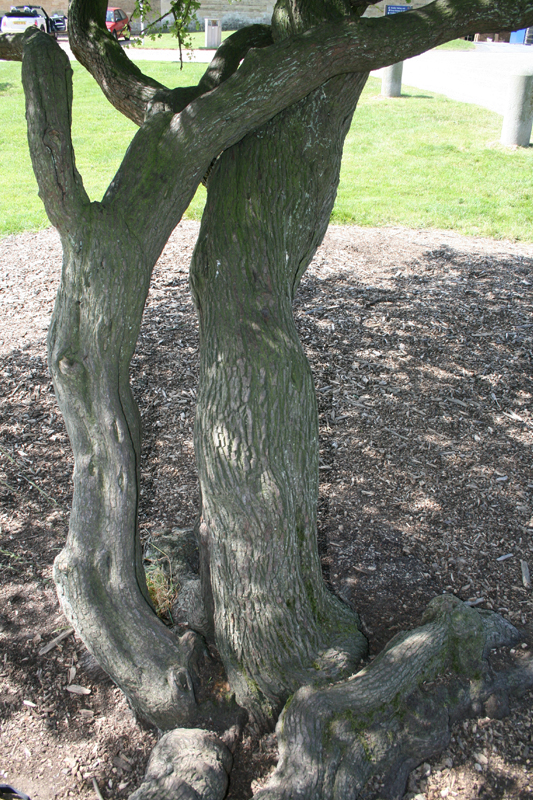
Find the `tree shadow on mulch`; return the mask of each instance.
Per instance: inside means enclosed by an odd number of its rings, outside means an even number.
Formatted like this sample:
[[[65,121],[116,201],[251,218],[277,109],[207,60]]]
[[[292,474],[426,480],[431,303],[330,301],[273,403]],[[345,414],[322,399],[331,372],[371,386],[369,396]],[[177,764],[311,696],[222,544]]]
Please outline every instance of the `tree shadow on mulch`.
[[[449,591],[476,606],[500,611],[522,630],[526,647],[531,641],[531,591],[524,585],[522,561],[532,566],[533,529],[531,447],[533,442],[532,317],[533,259],[517,254],[497,254],[496,246],[467,249],[461,237],[442,245],[436,232],[433,247],[408,238],[401,253],[376,247],[378,234],[336,229],[304,278],[295,302],[296,322],[315,376],[320,425],[320,486],[318,532],[324,575],[331,589],[359,612],[374,655],[400,628],[415,627],[426,604],[434,595]],[[136,728],[114,687],[99,685],[77,664],[83,646],[71,636],[44,657],[38,649],[64,626],[51,581],[51,564],[66,538],[71,494],[72,454],[46,369],[44,341],[36,341],[5,356],[1,363],[3,401],[0,410],[0,655],[3,665],[0,699],[10,759],[0,758],[4,771],[21,770],[25,756],[44,736],[54,769],[66,769],[60,786],[85,798],[92,792],[89,776],[96,776],[104,796],[127,796],[142,771],[151,739]],[[168,261],[156,272],[132,369],[132,385],[141,409],[144,428],[140,525],[144,537],[191,525],[199,508],[192,440],[197,369],[197,327],[183,266]],[[506,732],[513,754],[502,773],[497,764],[476,775],[478,797],[521,797],[525,789],[517,770],[530,767],[520,727]],[[247,797],[253,776],[273,763],[271,742],[257,755],[244,745],[241,761],[246,780],[237,780],[229,797]],[[454,764],[473,764],[470,753],[489,742],[487,727],[457,735],[451,748]],[[77,668],[76,682],[88,684],[92,695],[71,697],[65,689],[71,668]],[[17,745],[14,726],[25,731]],[[69,746],[74,766],[64,760]]]

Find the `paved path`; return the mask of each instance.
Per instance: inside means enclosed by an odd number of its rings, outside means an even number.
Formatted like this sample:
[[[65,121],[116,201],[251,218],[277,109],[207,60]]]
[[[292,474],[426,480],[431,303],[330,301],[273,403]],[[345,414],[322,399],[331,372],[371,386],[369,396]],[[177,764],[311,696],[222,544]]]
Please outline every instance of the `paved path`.
[[[403,81],[404,91],[408,92],[408,86],[443,94],[452,99],[479,105],[503,115],[505,111],[508,92],[509,80],[512,74],[523,72],[533,73],[533,46],[506,47],[505,45],[500,49],[490,48],[471,51],[457,51],[433,50],[404,62]],[[379,77],[380,71],[373,74]]]
[[[130,59],[134,61],[167,61],[179,63],[179,50],[150,49],[144,46],[136,46],[124,45],[122,39],[119,41],[124,47]],[[184,62],[190,61],[201,63],[209,63],[212,59],[216,51],[214,50],[192,50],[190,51],[184,51]],[[68,56],[71,61],[76,60],[66,40],[60,40],[59,43]]]
[[[523,71],[533,73],[533,46],[490,45],[471,51],[454,51],[434,50],[404,62],[403,79],[404,92],[410,87],[440,93],[453,99],[482,106],[504,115],[510,75]],[[126,46],[129,57],[135,61],[168,61],[179,62],[179,50],[151,50],[143,46],[137,47]],[[214,50],[186,51],[184,60],[209,63],[214,54]],[[66,42],[61,42],[62,46],[72,59],[72,55]],[[380,70],[373,74],[379,78]]]

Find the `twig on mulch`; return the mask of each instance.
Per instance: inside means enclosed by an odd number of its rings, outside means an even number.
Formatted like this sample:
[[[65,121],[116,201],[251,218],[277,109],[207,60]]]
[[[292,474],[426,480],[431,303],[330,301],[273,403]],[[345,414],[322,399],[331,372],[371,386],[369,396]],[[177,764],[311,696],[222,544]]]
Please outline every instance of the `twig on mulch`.
[[[60,643],[62,641],[73,633],[74,633],[74,629],[71,627],[64,631],[39,650],[38,653],[41,656],[47,653]]]

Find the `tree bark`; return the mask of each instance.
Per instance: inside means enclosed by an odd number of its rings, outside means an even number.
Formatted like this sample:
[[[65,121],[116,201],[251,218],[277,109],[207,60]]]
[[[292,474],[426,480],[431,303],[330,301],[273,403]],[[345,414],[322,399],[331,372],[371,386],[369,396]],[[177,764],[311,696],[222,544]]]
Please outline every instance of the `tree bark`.
[[[34,32],[26,36],[22,75],[25,88],[29,142],[35,171],[49,217],[59,229],[63,248],[62,276],[48,339],[49,364],[60,407],[65,418],[75,460],[73,504],[67,544],[55,563],[54,576],[64,611],[102,667],[114,678],[143,716],[161,728],[188,723],[196,712],[193,684],[186,666],[195,658],[195,636],[178,639],[158,619],[149,604],[137,533],[137,509],[140,444],[140,419],[129,385],[129,364],[135,346],[153,265],[139,240],[119,233],[121,220],[100,205],[90,203],[76,168],[70,133],[72,93],[71,70],[66,56],[48,36]]]
[[[280,756],[276,771],[265,788],[253,796],[259,800],[355,800],[360,797],[401,800],[409,772],[424,760],[445,748],[449,741],[451,724],[458,719],[484,713],[483,705],[495,692],[515,690],[518,695],[533,684],[531,661],[511,680],[493,675],[486,660],[491,648],[509,645],[518,640],[518,632],[497,614],[476,611],[452,596],[441,596],[431,602],[419,628],[397,635],[371,664],[346,682],[322,689],[304,688],[297,692],[280,717],[277,728]]]
[[[137,529],[138,472],[140,445],[139,416],[129,387],[128,370],[138,333],[153,266],[166,239],[173,215],[183,211],[191,194],[224,137],[213,120],[203,143],[191,136],[195,124],[180,126],[169,113],[158,114],[142,127],[102,203],[90,203],[76,168],[70,135],[72,93],[71,70],[66,57],[52,39],[35,31],[25,36],[23,79],[26,94],[29,142],[37,181],[50,218],[61,232],[64,256],[62,276],[49,337],[49,362],[60,406],[65,418],[75,460],[74,496],[68,541],[55,566],[55,577],[63,607],[91,652],[146,718],[162,729],[198,722],[192,679],[187,668],[197,653],[194,636],[179,640],[157,619],[149,605],[140,558]],[[201,150],[202,156],[188,164],[182,140]],[[144,241],[135,233],[154,220],[150,240]],[[140,169],[139,151],[148,161]],[[131,209],[127,207],[126,198],[134,201]],[[177,189],[176,177],[184,176]]]
[[[102,667],[112,676],[144,717],[164,730],[195,719],[196,705],[192,679],[188,669],[189,660],[194,658],[196,642],[188,636],[179,639],[155,616],[148,599],[137,530],[138,478],[140,450],[140,419],[129,385],[129,365],[147,290],[144,265],[137,263],[137,279],[127,283],[119,266],[124,258],[134,263],[137,243],[116,241],[114,231],[96,222],[89,233],[86,225],[79,230],[82,246],[75,249],[63,240],[64,256],[62,286],[58,295],[48,339],[49,363],[60,408],[64,415],[75,458],[74,493],[67,544],[55,562],[54,577],[64,611]]]
[[[296,288],[326,230],[338,185],[343,142],[368,73],[357,73],[333,79],[222,154],[209,180],[207,202],[191,270],[191,282],[200,320],[200,374],[195,440],[203,509],[198,527],[205,605],[212,613],[215,639],[238,702],[262,725],[270,726],[287,698],[302,684],[335,679],[352,670],[365,648],[354,616],[326,591],[322,580],[316,540],[316,507],[318,496],[318,425],[312,378],[295,331],[290,306]],[[282,0],[274,11],[273,37],[281,41],[323,21],[326,14],[340,26],[349,6]],[[438,4],[427,12],[426,23],[444,10]]]
[[[216,643],[238,702],[263,726],[271,727],[286,699],[302,684],[335,679],[352,672],[367,646],[356,616],[324,587],[317,547],[316,514],[318,495],[318,417],[312,376],[295,328],[291,306],[297,286],[326,231],[337,190],[344,139],[367,73],[336,77],[222,154],[209,180],[207,202],[191,268],[191,283],[200,321],[200,372],[195,441],[203,509],[198,529],[206,607],[212,609]],[[281,37],[301,30],[309,21],[286,3],[275,31]]]

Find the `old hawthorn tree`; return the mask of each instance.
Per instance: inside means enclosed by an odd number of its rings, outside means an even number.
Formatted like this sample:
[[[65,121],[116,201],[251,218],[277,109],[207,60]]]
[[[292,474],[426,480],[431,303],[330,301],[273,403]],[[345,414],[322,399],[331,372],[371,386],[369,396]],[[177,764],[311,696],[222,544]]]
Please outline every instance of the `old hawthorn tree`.
[[[49,337],[49,364],[75,456],[74,496],[68,541],[55,563],[55,578],[63,609],[88,647],[142,715],[161,729],[208,728],[216,715],[218,732],[242,719],[234,709],[196,703],[194,665],[202,646],[199,633],[178,637],[155,616],[147,594],[137,527],[141,430],[138,411],[129,386],[129,371],[154,264],[210,165],[207,203],[191,268],[191,285],[200,325],[200,377],[195,437],[202,510],[196,526],[204,607],[209,621],[202,633],[216,645],[239,707],[262,729],[272,728],[279,717],[280,765],[261,798],[349,798],[378,791],[393,797],[402,792],[408,770],[446,742],[449,721],[508,685],[507,676],[492,676],[483,657],[489,647],[511,639],[514,631],[496,615],[476,611],[447,596],[431,603],[419,629],[396,637],[371,667],[356,672],[367,647],[355,613],[324,588],[317,551],[318,425],[312,377],[292,320],[291,305],[295,290],[325,232],[337,189],[343,141],[369,71],[410,57],[447,40],[473,31],[511,30],[533,24],[532,0],[442,0],[410,13],[382,19],[362,19],[366,0],[278,0],[271,26],[252,26],[231,36],[222,46],[197,87],[171,90],[142,74],[105,30],[105,0],[74,0],[70,8],[70,44],[79,61],[91,72],[110,101],[140,127],[101,202],[90,202],[76,168],[70,133],[72,86],[68,60],[54,40],[36,30],[0,39],[0,57],[22,60],[30,149],[41,198],[63,244],[63,270]],[[225,791],[175,762],[167,777],[159,779],[155,765],[146,797],[219,797]],[[229,769],[230,757],[221,742],[204,736],[195,745],[199,760]],[[434,696],[424,691],[423,681],[446,673],[449,678]],[[527,671],[513,678],[513,687],[529,681]]]

